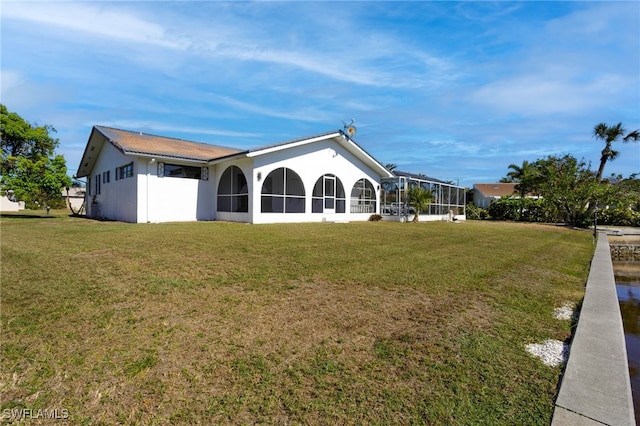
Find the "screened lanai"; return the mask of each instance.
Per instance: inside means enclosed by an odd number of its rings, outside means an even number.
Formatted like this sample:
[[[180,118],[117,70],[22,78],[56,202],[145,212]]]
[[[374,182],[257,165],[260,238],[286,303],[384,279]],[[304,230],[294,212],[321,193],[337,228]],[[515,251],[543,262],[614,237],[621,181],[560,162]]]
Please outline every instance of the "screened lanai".
[[[409,188],[415,186],[420,186],[430,191],[432,195],[432,201],[427,208],[419,212],[419,216],[425,216],[425,220],[455,220],[465,216],[466,192],[465,188],[461,187],[436,179],[424,176],[394,171],[395,177],[391,178],[382,178],[381,183],[381,214],[391,218],[395,217],[399,220],[404,220],[415,213],[413,207],[409,206],[406,193]]]

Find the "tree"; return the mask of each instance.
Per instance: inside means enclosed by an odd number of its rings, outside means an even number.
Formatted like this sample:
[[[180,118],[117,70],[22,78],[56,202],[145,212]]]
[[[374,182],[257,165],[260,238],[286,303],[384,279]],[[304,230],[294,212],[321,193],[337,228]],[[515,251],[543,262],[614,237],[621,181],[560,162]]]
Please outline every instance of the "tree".
[[[19,200],[24,201],[29,206],[53,206],[60,201],[62,188],[71,185],[71,180],[68,174],[64,157],[60,155],[54,155],[54,150],[58,145],[59,141],[49,135],[49,131],[56,132],[52,126],[34,126],[30,124],[17,114],[9,111],[4,105],[0,104],[0,135],[2,147],[2,157],[0,163],[0,186],[3,192],[12,194]]]
[[[59,143],[58,139],[52,138],[49,133],[57,131],[50,125],[38,126],[33,126],[16,113],[8,111],[5,105],[0,104],[0,129],[3,166],[7,157],[22,157],[31,159],[35,159],[40,156],[51,156]]]
[[[511,182],[517,182],[515,188],[518,192],[520,196],[520,213],[522,216],[526,194],[527,194],[535,190],[539,176],[538,170],[535,165],[524,160],[521,167],[515,164],[510,164],[507,168],[512,170],[506,174],[511,180]]]
[[[594,127],[594,138],[603,140],[605,142],[605,146],[601,152],[601,156],[599,168],[596,177],[599,183],[601,181],[605,166],[607,162],[613,160],[618,156],[619,152],[612,149],[612,144],[622,137],[623,143],[632,142],[637,142],[640,138],[640,133],[637,129],[625,135],[626,131],[622,126],[622,122],[610,127],[605,123],[600,123]]]
[[[432,201],[433,197],[431,191],[418,185],[413,185],[409,187],[406,193],[407,201],[410,206],[414,208],[415,212],[413,222],[418,222],[419,212],[428,208],[428,204]]]
[[[526,194],[533,191],[535,188],[537,179],[539,175],[535,165],[524,160],[521,167],[515,164],[510,164],[507,168],[512,170],[506,174],[511,179],[510,182],[517,182],[516,189],[520,193],[521,198],[525,198]]]
[[[591,222],[591,214],[597,202],[606,196],[603,192],[607,189],[598,182],[594,173],[589,169],[589,165],[583,160],[578,160],[569,154],[562,157],[552,156],[536,161],[535,165],[540,175],[536,189],[543,198],[545,204],[559,213],[567,223],[580,227],[588,227]]]

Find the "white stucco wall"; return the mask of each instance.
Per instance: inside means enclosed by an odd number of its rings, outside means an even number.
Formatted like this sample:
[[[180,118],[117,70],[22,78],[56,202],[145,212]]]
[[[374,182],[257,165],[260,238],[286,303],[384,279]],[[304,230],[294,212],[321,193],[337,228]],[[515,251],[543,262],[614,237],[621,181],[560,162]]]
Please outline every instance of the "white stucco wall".
[[[251,200],[253,223],[344,221],[368,220],[372,213],[350,213],[349,203],[352,188],[359,179],[366,178],[371,182],[376,193],[376,211],[379,212],[379,175],[367,166],[338,143],[332,140],[326,140],[318,142],[295,147],[258,156],[254,158],[254,167],[252,179],[255,189],[252,194]],[[261,192],[264,179],[274,170],[281,167],[288,168],[296,172],[302,180],[305,188],[305,213],[261,213]],[[333,174],[339,178],[346,194],[346,212],[330,214],[318,213],[312,213],[312,199],[311,195],[316,181],[325,174]],[[258,182],[258,173],[261,178]]]
[[[215,216],[214,203],[215,185],[212,174],[212,168],[208,167],[209,180],[162,176],[158,176],[158,163],[193,166],[202,168],[204,164],[170,160],[162,160],[143,158],[140,161],[140,173],[138,179],[138,193],[140,194],[138,202],[138,222],[161,222],[182,221],[213,220]]]
[[[140,166],[139,162],[132,158],[124,155],[109,143],[105,143],[102,148],[92,172],[87,181],[87,190],[85,204],[88,217],[100,219],[104,218],[132,222],[138,222],[138,206],[137,197],[138,193],[137,176]],[[134,161],[134,176],[129,178],[116,180],[116,169],[131,162]],[[102,176],[105,171],[109,171],[110,177],[109,183],[102,183]],[[95,181],[98,176],[101,182],[100,194],[96,194],[96,186]]]
[[[494,202],[501,198],[498,196],[495,197],[491,196],[485,196],[478,191],[474,191],[474,200],[473,200],[476,205],[482,208],[487,208]]]
[[[17,202],[9,200],[6,196],[1,196],[0,199],[0,211],[9,212],[14,212],[25,209],[25,203],[21,201]]]
[[[158,162],[203,167],[203,164],[198,163],[141,157],[126,156],[109,143],[104,143],[91,175],[91,189],[87,188],[86,207],[88,217],[141,223],[156,222],[211,220],[215,219],[214,199],[215,187],[213,180],[207,180],[158,176]],[[133,162],[133,177],[116,179],[118,168]],[[98,177],[100,181],[100,194],[96,193],[95,181]],[[103,174],[109,170],[109,183],[103,181]],[[211,178],[211,167],[207,167]]]

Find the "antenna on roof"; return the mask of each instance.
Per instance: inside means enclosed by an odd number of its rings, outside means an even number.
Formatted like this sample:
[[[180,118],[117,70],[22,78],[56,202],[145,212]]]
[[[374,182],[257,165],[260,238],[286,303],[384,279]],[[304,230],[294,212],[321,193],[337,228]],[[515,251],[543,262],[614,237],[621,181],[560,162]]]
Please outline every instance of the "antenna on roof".
[[[342,122],[344,126],[344,131],[351,137],[355,135],[357,130],[356,127],[353,125],[355,121],[352,117],[350,124],[346,124],[343,120]]]

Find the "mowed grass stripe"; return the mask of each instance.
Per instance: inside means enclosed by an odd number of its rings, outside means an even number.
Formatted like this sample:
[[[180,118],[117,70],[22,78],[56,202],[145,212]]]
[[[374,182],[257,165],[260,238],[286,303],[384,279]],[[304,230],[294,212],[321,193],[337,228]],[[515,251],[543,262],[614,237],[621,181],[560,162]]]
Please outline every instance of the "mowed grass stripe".
[[[549,424],[561,367],[549,368],[525,352],[524,345],[551,338],[563,340],[571,335],[570,323],[552,318],[553,308],[581,300],[593,247],[590,233],[551,226],[483,222],[451,223],[378,223],[253,225],[213,222],[137,225],[70,218],[60,211],[51,218],[23,218],[4,215],[0,220],[2,252],[2,350],[0,386],[2,408],[68,409],[75,424],[288,423]]]

